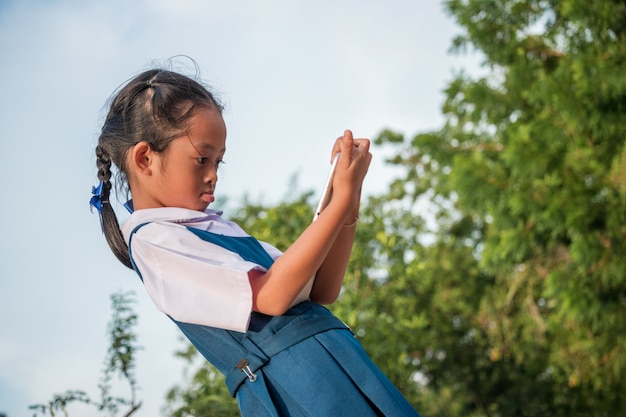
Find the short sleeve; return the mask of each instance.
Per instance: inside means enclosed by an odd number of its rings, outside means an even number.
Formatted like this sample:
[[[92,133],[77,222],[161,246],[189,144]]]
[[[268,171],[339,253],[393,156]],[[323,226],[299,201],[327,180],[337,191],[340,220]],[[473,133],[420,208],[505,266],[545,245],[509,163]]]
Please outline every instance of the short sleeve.
[[[139,229],[132,238],[131,243],[132,256],[142,277],[147,292],[159,310],[178,321],[244,332],[247,330],[252,309],[252,292],[249,281],[248,272],[253,269],[265,270],[261,266],[244,260],[237,254],[212,243],[206,242],[187,230],[183,225],[167,222],[153,222]],[[271,256],[279,256],[277,251]]]

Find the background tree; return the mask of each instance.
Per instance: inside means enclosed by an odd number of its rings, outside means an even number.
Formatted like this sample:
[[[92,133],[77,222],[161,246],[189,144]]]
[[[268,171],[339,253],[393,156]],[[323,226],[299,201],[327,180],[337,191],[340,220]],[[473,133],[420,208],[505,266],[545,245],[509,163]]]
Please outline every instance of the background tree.
[[[100,390],[100,400],[95,400],[90,398],[87,393],[81,390],[68,390],[62,394],[54,394],[51,400],[46,403],[31,405],[30,409],[34,410],[34,417],[49,415],[53,417],[58,413],[68,416],[67,407],[72,404],[81,403],[93,406],[98,410],[106,413],[111,416],[123,415],[125,417],[130,417],[141,405],[136,396],[138,386],[134,375],[135,363],[135,352],[141,348],[136,344],[135,328],[137,321],[137,316],[132,309],[132,305],[135,301],[133,292],[118,292],[111,295],[112,317],[107,327],[109,335],[109,346],[105,360],[102,376],[98,386]],[[121,397],[112,394],[112,380],[113,376],[117,376],[128,384],[129,393],[128,397]]]
[[[423,414],[508,416],[517,415],[587,415],[600,416],[619,415],[626,407],[624,392],[626,315],[625,202],[616,172],[625,137],[626,81],[623,76],[626,56],[626,4],[621,1],[446,1],[446,6],[466,32],[455,41],[455,48],[474,47],[484,55],[487,75],[473,80],[462,73],[448,85],[444,110],[447,122],[440,131],[417,135],[409,141],[392,132],[384,132],[378,141],[397,148],[393,163],[405,168],[406,175],[393,184],[394,198],[411,202],[426,197],[436,209],[435,243],[412,253],[405,270],[419,272],[418,293],[433,294],[421,307],[432,312],[431,320],[439,329],[427,328],[428,339],[416,339],[417,371],[426,378]],[[459,326],[463,335],[454,344],[454,329]]]

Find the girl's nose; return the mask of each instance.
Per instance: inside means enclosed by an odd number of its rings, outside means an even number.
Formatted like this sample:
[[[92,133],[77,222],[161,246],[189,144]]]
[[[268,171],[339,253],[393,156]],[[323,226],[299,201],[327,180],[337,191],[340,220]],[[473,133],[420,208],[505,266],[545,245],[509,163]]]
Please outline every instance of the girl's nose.
[[[209,168],[205,173],[204,178],[204,182],[207,183],[211,183],[215,184],[217,181],[218,176],[217,173],[217,169],[215,168]]]

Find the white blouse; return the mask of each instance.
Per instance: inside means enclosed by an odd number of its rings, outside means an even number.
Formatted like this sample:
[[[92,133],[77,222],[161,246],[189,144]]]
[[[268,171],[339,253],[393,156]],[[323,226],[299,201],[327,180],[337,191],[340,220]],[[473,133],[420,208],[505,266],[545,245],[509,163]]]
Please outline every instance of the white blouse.
[[[133,235],[131,245],[133,259],[142,277],[147,292],[159,310],[178,321],[243,332],[247,330],[252,309],[252,294],[248,272],[254,269],[265,271],[262,266],[242,259],[238,254],[201,239],[186,228],[188,226],[228,236],[249,236],[237,224],[222,219],[221,212],[209,209],[203,212],[180,208],[168,207],[138,210],[132,214],[121,229],[127,243],[136,226],[148,222]],[[283,253],[266,242],[259,242],[274,260]],[[308,299],[312,285],[312,278],[292,305]]]

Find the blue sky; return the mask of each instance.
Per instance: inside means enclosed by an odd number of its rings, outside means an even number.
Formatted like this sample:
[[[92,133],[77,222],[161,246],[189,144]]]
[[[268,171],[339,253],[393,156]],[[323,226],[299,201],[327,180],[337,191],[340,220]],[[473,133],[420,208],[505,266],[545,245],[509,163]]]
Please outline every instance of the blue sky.
[[[217,192],[235,203],[246,194],[256,201],[277,202],[287,194],[291,177],[297,173],[299,189],[321,191],[328,169],[330,145],[348,127],[359,137],[373,137],[386,126],[409,135],[441,126],[442,89],[459,69],[477,70],[476,58],[448,55],[452,36],[460,31],[437,2],[397,0],[291,1],[138,0],[134,1],[0,0],[0,133],[0,231],[0,411],[11,417],[30,415],[27,405],[51,399],[51,394],[81,388],[94,396],[107,347],[106,326],[110,316],[109,295],[118,290],[136,290],[139,344],[145,348],[138,355],[137,373],[143,405],[136,417],[158,416],[166,391],[182,379],[182,364],[172,353],[184,345],[175,327],[153,307],[135,275],[116,261],[101,235],[97,215],[90,213],[88,202],[92,185],[96,185],[94,148],[104,115],[104,104],[117,85],[154,64],[180,54],[191,56],[200,67],[202,79],[213,87],[226,105],[225,119],[228,126],[227,153]],[[392,174],[374,148],[374,160],[363,191],[373,193],[384,190]],[[69,415],[98,415],[88,409],[74,408]]]

